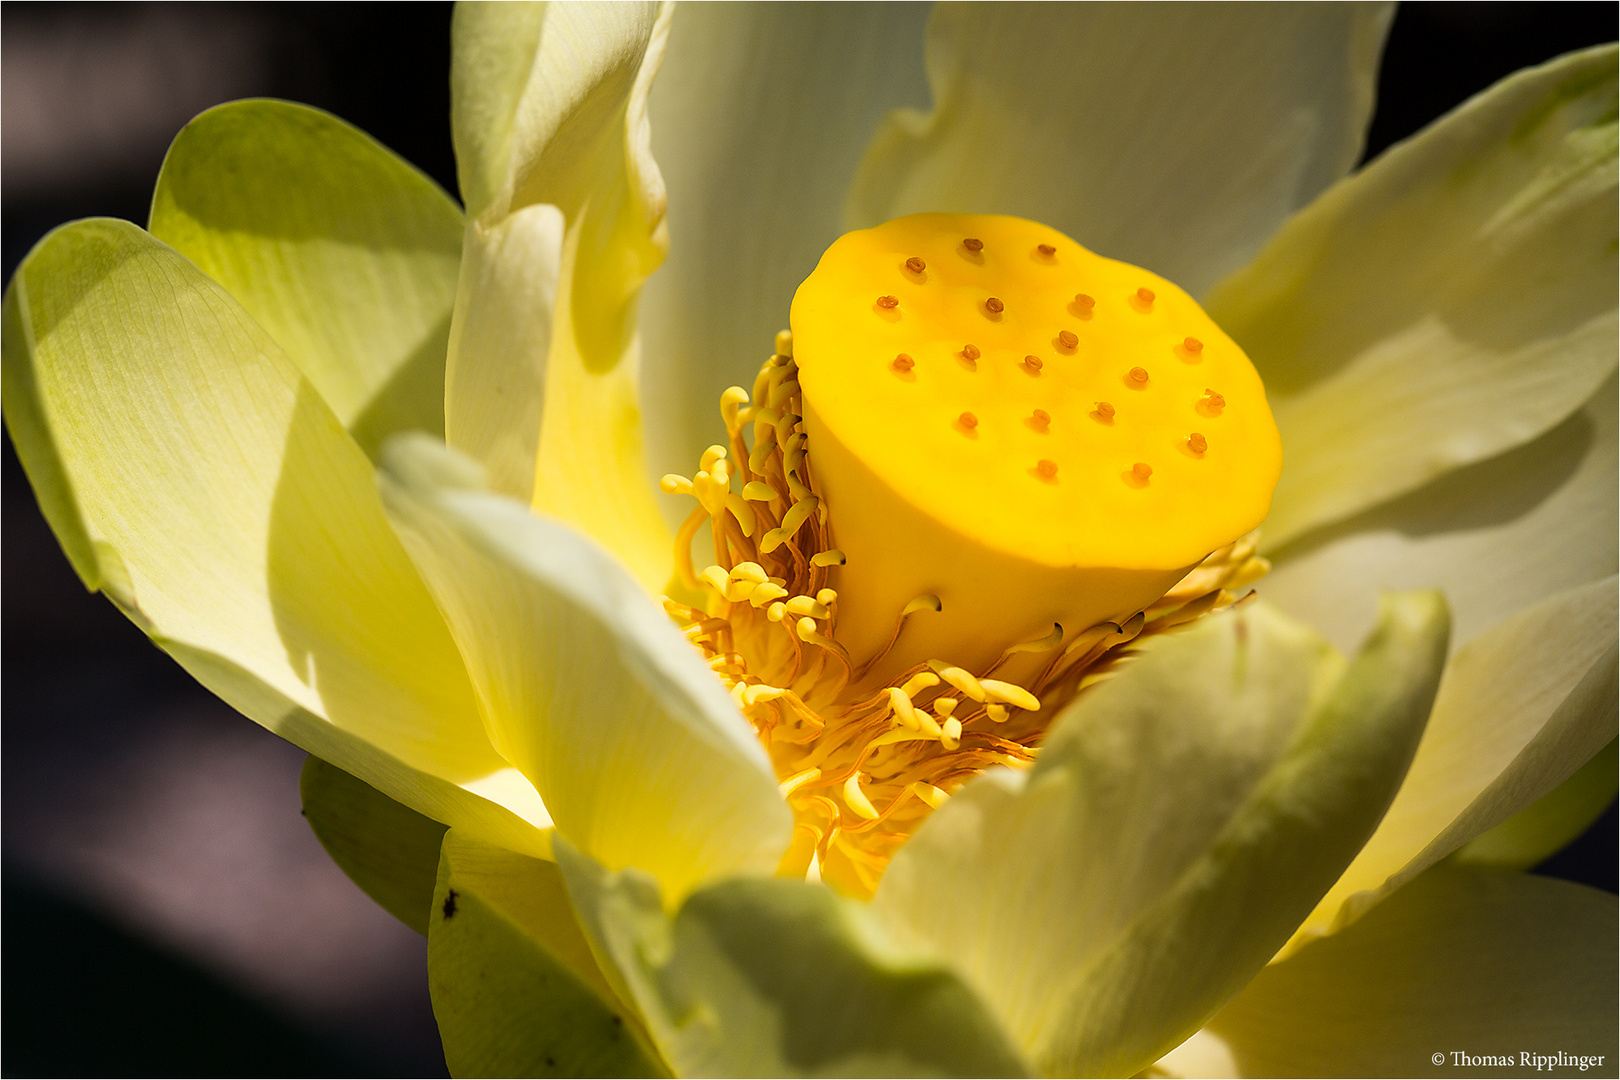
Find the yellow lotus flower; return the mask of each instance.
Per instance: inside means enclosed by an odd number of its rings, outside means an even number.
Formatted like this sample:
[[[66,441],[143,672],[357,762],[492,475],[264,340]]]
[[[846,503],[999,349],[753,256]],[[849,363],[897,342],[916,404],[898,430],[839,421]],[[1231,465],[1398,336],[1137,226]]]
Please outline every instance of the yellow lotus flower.
[[[250,717],[307,749],[306,804],[318,833],[351,877],[429,938],[430,980],[448,1061],[460,1073],[1411,1074],[1450,1053],[1615,1056],[1615,906],[1610,896],[1515,872],[1563,843],[1615,790],[1616,52],[1610,47],[1564,57],[1489,90],[1353,176],[1388,9],[1351,8],[461,6],[454,22],[454,127],[465,215],[430,181],[354,129],[309,108],[244,101],[201,115],[177,137],[158,183],[149,232],[110,219],[52,233],[26,259],[5,293],[2,376],[6,419],[43,510],[83,581],[106,594],[193,675]],[[888,803],[854,773],[820,832],[755,731],[775,704],[758,673],[736,667],[709,617],[837,655],[830,616],[859,598],[794,592],[745,559],[683,582],[655,476],[762,556],[819,529],[814,492],[791,489],[804,449],[763,410],[802,400],[785,341],[758,370],[794,289],[838,234],[924,211],[1019,214],[1199,295],[1263,377],[1286,465],[1263,531],[1272,604],[1203,616],[1173,634],[1146,635],[1133,658],[999,751],[1017,764],[941,785],[909,781]],[[966,730],[1026,722],[1029,688],[953,659],[883,707],[945,754]],[[1146,615],[1224,604],[1256,565],[1236,546]],[[914,838],[832,859],[833,837],[906,797]],[[756,452],[783,489],[755,500],[719,479]],[[1074,646],[1015,636],[1025,603],[983,648]],[[779,871],[815,857],[845,893]],[[1100,653],[1151,624],[1103,624]],[[1379,587],[1442,587],[1388,598],[1363,644]]]

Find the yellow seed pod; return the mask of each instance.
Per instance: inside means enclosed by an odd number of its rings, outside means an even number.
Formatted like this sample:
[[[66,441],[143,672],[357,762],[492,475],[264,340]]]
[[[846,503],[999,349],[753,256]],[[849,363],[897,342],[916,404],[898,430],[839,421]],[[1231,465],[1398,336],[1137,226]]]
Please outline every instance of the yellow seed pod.
[[[1280,442],[1260,379],[1245,354],[1183,290],[1151,272],[1094,254],[1050,227],[1013,217],[926,214],[847,234],[832,245],[795,296],[790,320],[808,443],[835,542],[849,563],[832,571],[841,600],[839,638],[856,658],[882,645],[905,602],[923,591],[939,595],[943,612],[908,629],[892,662],[946,653],[971,666],[994,658],[1007,643],[1039,635],[1058,621],[1073,635],[1103,619],[1123,619],[1154,601],[1204,556],[1256,527],[1264,519],[1281,467]],[[983,644],[984,658],[959,651],[967,641]]]

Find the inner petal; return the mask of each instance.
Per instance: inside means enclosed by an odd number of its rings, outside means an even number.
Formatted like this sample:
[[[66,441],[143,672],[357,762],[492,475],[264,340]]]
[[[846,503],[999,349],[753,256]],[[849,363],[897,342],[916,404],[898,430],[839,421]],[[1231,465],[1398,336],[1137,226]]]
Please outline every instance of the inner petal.
[[[933,808],[985,767],[1032,763],[1054,714],[1143,634],[1161,632],[1227,603],[1265,570],[1250,535],[1264,516],[1280,467],[1280,446],[1260,381],[1245,356],[1180,289],[1152,273],[1094,255],[1050,228],[1008,216],[918,215],[840,238],[798,292],[785,330],[749,392],[734,386],[721,397],[729,444],[710,447],[694,477],[666,476],[662,490],[699,500],[676,540],[677,563],[690,595],[665,603],[761,735],[796,817],[796,837],[780,868],[795,876],[814,869],[844,893],[870,896],[889,858]],[[690,546],[704,523],[711,524],[715,563],[697,571]]]

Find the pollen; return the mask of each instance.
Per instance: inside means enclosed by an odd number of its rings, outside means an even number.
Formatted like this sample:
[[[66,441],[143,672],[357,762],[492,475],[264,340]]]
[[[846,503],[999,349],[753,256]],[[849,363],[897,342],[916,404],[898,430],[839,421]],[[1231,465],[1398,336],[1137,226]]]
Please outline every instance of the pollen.
[[[1149,381],[1149,373],[1143,368],[1138,366],[1130,369],[1127,375],[1127,379],[1133,387],[1140,388],[1146,386]]]
[[[999,298],[992,296],[985,301],[985,306],[988,311],[993,314],[999,314],[1003,312],[1005,308],[1004,302]]]
[[[1148,306],[1153,304],[1157,296],[1154,291],[1145,287],[1139,287],[1135,294],[1135,298],[1141,305]]]
[[[876,302],[877,306],[884,309],[893,309],[897,307],[899,303],[898,298],[892,295],[885,295],[879,297]]]
[[[907,258],[905,265],[908,270],[915,274],[921,274],[926,268],[926,264],[923,259],[916,257]]]
[[[704,452],[692,477],[666,476],[660,490],[697,502],[675,538],[678,585],[664,605],[756,731],[796,818],[779,872],[802,877],[814,863],[824,883],[851,896],[871,896],[890,858],[929,814],[984,768],[1033,764],[1053,717],[1138,639],[1239,599],[1235,590],[1265,571],[1250,534],[1264,516],[1280,467],[1280,446],[1260,381],[1243,353],[1177,286],[1147,271],[1097,256],[1045,226],[1011,217],[921,214],[841,237],[795,294],[790,323],[751,388],[726,390],[720,406],[729,440]],[[1199,364],[1164,361],[1192,337],[1203,344]],[[1153,378],[1121,400],[1121,375],[1135,370]],[[1213,434],[1221,453],[1203,456],[1194,427]],[[699,538],[714,549],[699,568],[692,557]],[[873,295],[892,299],[905,318],[872,303]],[[1084,351],[1071,329],[1077,317],[1086,323]],[[1136,307],[1144,280],[1154,302]]]

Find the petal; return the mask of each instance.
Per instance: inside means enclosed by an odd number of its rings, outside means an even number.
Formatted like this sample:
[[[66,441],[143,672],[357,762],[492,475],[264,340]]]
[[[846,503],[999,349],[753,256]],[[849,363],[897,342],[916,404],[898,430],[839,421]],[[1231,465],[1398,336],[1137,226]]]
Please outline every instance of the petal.
[[[314,756],[307,758],[300,776],[301,811],[324,848],[347,876],[389,913],[426,937],[445,826],[401,805],[369,785]]]
[[[1028,1076],[995,1020],[958,977],[935,960],[897,948],[870,919],[862,904],[838,897],[821,885],[782,879],[735,879],[710,885],[690,895],[673,917],[666,915],[655,882],[630,870],[612,875],[561,840],[556,849],[569,892],[599,958],[614,966],[668,1060],[685,1076]]]
[[[1616,494],[1619,485],[1616,381],[1611,377],[1579,412],[1529,444],[1449,473],[1404,496],[1313,533],[1272,553],[1276,565],[1259,587],[1266,599],[1321,631],[1339,647],[1358,639],[1373,618],[1377,590],[1442,587],[1455,614],[1455,643],[1462,644],[1507,617],[1551,595],[1615,574],[1620,546]]]
[[[873,902],[903,941],[927,943],[954,961],[1000,1016],[1030,1059],[1049,1075],[1130,1075],[1182,1041],[1265,964],[1371,832],[1406,768],[1431,703],[1445,649],[1446,619],[1442,602],[1432,593],[1389,598],[1384,624],[1349,666],[1309,631],[1258,605],[1208,619],[1146,645],[1135,661],[1079,698],[1061,717],[1036,766],[1028,774],[993,773],[970,785],[937,812],[896,856]]]
[[[1518,870],[1534,867],[1576,839],[1615,801],[1620,773],[1620,744],[1613,740],[1554,790],[1511,817],[1465,844],[1453,857],[1456,862],[1472,866]]]
[[[1195,6],[991,5],[936,7],[929,31],[926,54],[934,111],[897,111],[874,137],[849,196],[848,226],[865,227],[920,211],[1009,213],[1045,222],[1105,255],[1148,267],[1197,295],[1252,256],[1286,218],[1347,172],[1359,155],[1373,103],[1377,62],[1392,11],[1389,5]]]
[[[432,899],[428,951],[429,988],[448,1068],[454,1076],[660,1076],[669,1075],[633,1014],[624,1007],[603,979],[574,915],[557,864],[512,853],[453,830],[445,835]]]
[[[1429,723],[1401,789],[1374,835],[1310,915],[1293,944],[1346,925],[1424,869],[1556,788],[1616,735],[1616,580],[1611,578],[1550,599],[1500,624],[1461,649],[1447,666]]]
[[[776,332],[787,327],[792,294],[830,244],[844,232],[843,213],[849,182],[874,129],[890,108],[927,102],[921,48],[928,4],[809,4],[695,5],[677,6],[667,58],[651,93],[652,144],[670,192],[671,260],[648,281],[641,324],[645,338],[644,400],[659,403],[646,417],[652,474],[687,473],[720,429],[717,398],[731,384],[751,386],[760,359],[770,353]]]
[[[127,222],[102,219],[69,224],[47,236],[24,261],[5,296],[4,414],[44,511],[87,586],[101,590],[208,688],[263,725],[434,820],[459,824],[510,847],[544,852],[549,821],[535,792],[489,745],[455,645],[382,513],[368,462],[309,383],[237,303],[190,262]]]
[[[445,352],[461,247],[462,221],[458,207],[431,179],[360,131],[319,110],[280,101],[256,100],[225,104],[201,114],[182,130],[166,156],[153,201],[151,232],[191,260],[235,297],[301,371],[369,455],[394,431],[418,429],[442,434]]]
[[[446,438],[491,465],[498,489],[572,523],[619,556],[649,589],[663,588],[673,570],[670,534],[660,515],[644,465],[637,383],[640,347],[635,328],[638,290],[667,251],[664,185],[650,152],[645,102],[667,38],[670,8],[647,4],[575,5],[471,4],[458,6],[453,23],[452,119],[469,220],[446,388]],[[555,207],[555,214],[506,225],[509,215],[540,205]],[[490,394],[509,394],[510,402],[488,402]]]
[[[1564,881],[1519,874],[1436,868],[1344,933],[1315,943],[1287,961],[1270,966],[1206,1029],[1225,1042],[1244,1076],[1426,1076],[1461,1072],[1453,1052],[1508,1057],[1511,1068],[1487,1070],[1522,1075],[1558,1066],[1558,1061],[1535,1063],[1524,1056],[1601,1056],[1603,1069],[1616,1061],[1616,897]],[[1597,1062],[1565,1063],[1556,1071],[1578,1076]]]
[[[1247,350],[1265,380],[1285,448],[1286,464],[1265,529],[1271,546],[1395,497],[1450,471],[1527,442],[1557,424],[1587,400],[1616,365],[1616,54],[1612,45],[1578,53],[1505,79],[1328,192],[1289,223],[1250,266],[1223,283],[1208,299],[1209,312]]]
[[[675,901],[703,880],[730,872],[774,870],[790,838],[791,818],[763,749],[721,684],[656,603],[604,551],[565,525],[533,514],[522,504],[471,485],[475,464],[424,437],[403,436],[385,449],[382,480],[387,511],[444,613],[465,659],[495,744],[539,789],[560,830],[575,846],[613,869],[632,865],[655,875]]]

